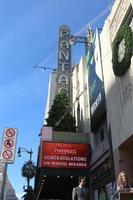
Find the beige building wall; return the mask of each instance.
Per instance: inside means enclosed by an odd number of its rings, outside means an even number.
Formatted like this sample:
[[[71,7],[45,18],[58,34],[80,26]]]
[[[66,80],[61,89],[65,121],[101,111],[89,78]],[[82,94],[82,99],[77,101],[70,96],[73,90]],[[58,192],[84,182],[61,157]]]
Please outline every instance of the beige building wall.
[[[57,73],[56,72],[52,72],[50,76],[50,78],[48,88],[47,102],[46,103],[45,114],[44,118],[45,116],[44,123],[45,125],[46,123],[45,119],[49,118],[48,117],[49,109],[50,111],[52,104],[53,106],[53,101],[55,97],[56,93],[56,83]]]
[[[133,5],[133,0],[116,0],[114,4],[111,12],[109,16],[106,20],[100,37],[101,39],[101,45],[102,57],[103,69],[105,89],[106,96],[108,124],[111,123],[111,128],[113,148],[114,153],[115,165],[116,177],[120,170],[127,170],[131,175],[131,167],[128,166],[133,166],[133,158],[129,149],[128,150],[128,145],[125,145],[126,149],[122,150],[122,146],[125,141],[129,140],[128,143],[133,145],[133,140],[129,139],[133,134],[133,58],[132,56],[130,69],[121,77],[115,76],[112,67],[112,50],[111,46],[114,39],[118,30],[125,19],[128,15],[129,10],[131,10]],[[132,178],[133,180],[133,173]]]
[[[72,96],[73,110],[76,120],[77,128],[78,126],[78,131],[82,132],[87,133],[90,131],[89,124],[89,105],[88,88],[88,73],[87,69],[86,58],[85,57],[81,57],[81,59],[79,65],[75,65],[73,69],[72,76]]]

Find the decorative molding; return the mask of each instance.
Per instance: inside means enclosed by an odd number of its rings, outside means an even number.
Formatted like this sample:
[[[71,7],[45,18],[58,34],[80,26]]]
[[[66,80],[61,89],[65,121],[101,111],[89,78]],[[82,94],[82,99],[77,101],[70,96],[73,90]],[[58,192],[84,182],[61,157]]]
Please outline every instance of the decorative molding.
[[[110,33],[111,41],[113,41],[118,30],[125,16],[128,9],[131,4],[130,5],[130,0],[121,0],[117,8],[116,7],[116,12],[112,20],[112,22],[110,26]]]

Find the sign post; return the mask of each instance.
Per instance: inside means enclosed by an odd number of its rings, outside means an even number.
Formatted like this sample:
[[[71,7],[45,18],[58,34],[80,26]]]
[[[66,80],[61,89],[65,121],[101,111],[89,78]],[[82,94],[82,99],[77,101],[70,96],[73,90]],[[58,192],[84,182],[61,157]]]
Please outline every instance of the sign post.
[[[6,182],[7,169],[8,165],[6,162],[4,169],[3,176],[2,186],[1,191],[1,200],[3,199],[4,200],[4,194]]]
[[[0,199],[4,200],[4,195],[6,180],[7,170],[8,164],[12,164],[14,162],[15,152],[16,145],[17,133],[17,129],[15,128],[5,128],[4,130],[2,143],[1,154],[2,162],[5,163],[3,175],[2,187],[1,192],[1,197]]]

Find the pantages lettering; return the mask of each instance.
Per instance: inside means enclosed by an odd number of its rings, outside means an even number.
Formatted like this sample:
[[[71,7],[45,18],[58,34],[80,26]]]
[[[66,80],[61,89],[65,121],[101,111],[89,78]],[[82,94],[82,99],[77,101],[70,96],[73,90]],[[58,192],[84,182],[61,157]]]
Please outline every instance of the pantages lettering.
[[[70,33],[69,29],[65,28],[63,28],[60,30],[59,37],[59,48],[58,61],[58,65],[61,66],[61,71],[64,72],[67,68],[68,70],[68,68],[70,64],[70,46],[69,41]]]

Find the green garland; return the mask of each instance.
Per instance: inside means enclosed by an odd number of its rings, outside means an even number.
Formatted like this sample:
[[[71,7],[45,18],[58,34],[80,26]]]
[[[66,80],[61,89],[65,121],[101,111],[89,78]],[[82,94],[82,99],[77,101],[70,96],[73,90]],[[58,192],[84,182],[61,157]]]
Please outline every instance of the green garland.
[[[113,70],[115,75],[118,76],[123,76],[130,66],[132,54],[132,50],[133,36],[132,30],[129,26],[125,25],[121,27],[117,33],[112,45],[112,56]],[[118,61],[118,54],[119,46],[121,42],[124,38],[125,44],[125,51],[124,56],[121,62]]]

